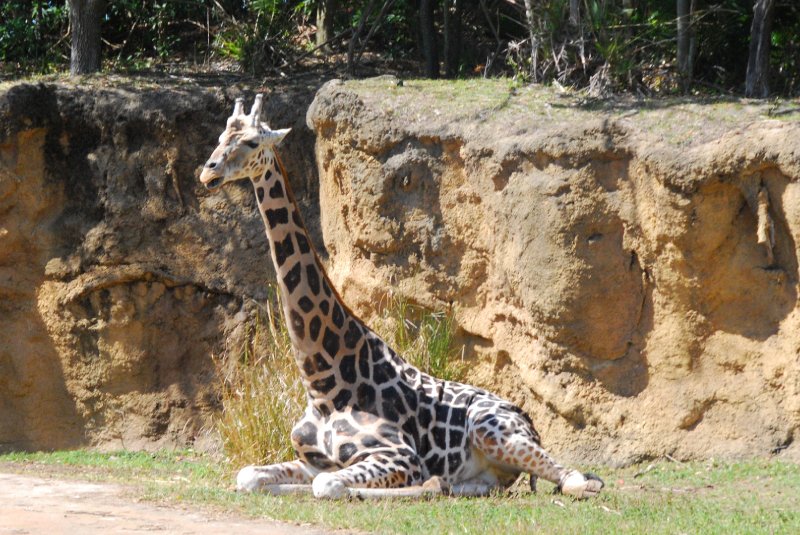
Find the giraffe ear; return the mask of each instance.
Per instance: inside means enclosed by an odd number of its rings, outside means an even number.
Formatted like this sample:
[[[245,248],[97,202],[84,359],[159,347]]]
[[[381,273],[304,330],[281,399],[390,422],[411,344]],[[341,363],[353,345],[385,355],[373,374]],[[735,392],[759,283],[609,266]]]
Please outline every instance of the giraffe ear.
[[[285,128],[287,129],[271,130],[269,132],[269,137],[273,144],[278,144],[291,130],[291,128]]]
[[[263,98],[263,94],[257,94],[252,108],[249,117],[251,126],[258,126],[260,123],[260,117],[262,105]]]

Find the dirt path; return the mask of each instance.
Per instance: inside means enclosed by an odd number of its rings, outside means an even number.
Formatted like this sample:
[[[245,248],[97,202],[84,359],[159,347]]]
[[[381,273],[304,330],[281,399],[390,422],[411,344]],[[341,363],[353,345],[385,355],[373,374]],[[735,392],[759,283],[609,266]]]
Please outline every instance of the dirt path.
[[[0,473],[0,534],[95,535],[114,533],[135,534],[151,534],[155,532],[174,534],[209,534],[232,533],[237,535],[264,534],[310,535],[325,533],[311,528],[263,520],[254,520],[232,515],[215,514],[195,509],[170,507],[138,502],[126,496],[124,488],[114,484],[82,482],[40,478],[27,475]]]

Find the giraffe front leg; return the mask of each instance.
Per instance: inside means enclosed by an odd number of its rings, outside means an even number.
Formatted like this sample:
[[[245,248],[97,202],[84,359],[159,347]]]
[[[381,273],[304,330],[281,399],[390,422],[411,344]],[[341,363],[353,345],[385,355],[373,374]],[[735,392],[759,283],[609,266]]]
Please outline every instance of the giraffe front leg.
[[[499,406],[490,411],[477,411],[472,414],[468,411],[469,433],[472,445],[482,452],[491,463],[501,469],[525,472],[537,477],[541,477],[556,484],[561,492],[579,499],[596,496],[604,486],[603,481],[596,476],[564,467],[555,461],[540,445],[538,437],[529,420],[520,413]]]
[[[391,489],[420,484],[422,479],[420,464],[416,457],[399,454],[380,453],[372,455],[346,468],[333,472],[324,472],[317,475],[313,480],[312,487],[314,495],[318,498],[339,499],[357,496],[359,491],[350,489],[367,488],[378,488]]]
[[[308,485],[320,471],[299,460],[281,463],[263,466],[249,465],[239,471],[237,475],[237,490],[247,492],[260,491],[273,494],[283,493],[279,485]]]

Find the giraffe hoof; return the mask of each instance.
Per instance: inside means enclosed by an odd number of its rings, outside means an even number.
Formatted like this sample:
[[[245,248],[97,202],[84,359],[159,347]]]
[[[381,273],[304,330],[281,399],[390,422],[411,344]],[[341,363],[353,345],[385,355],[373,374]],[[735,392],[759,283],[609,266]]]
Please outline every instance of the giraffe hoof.
[[[423,483],[422,488],[428,493],[439,495],[446,494],[450,492],[450,487],[444,480],[444,479],[438,476],[433,476]]]
[[[242,492],[253,492],[259,488],[259,478],[255,466],[250,465],[243,468],[238,472],[236,480],[236,490]]]
[[[559,484],[559,488],[563,494],[571,496],[578,499],[583,499],[593,497],[599,494],[605,483],[598,477],[592,474],[583,474],[574,470],[564,477]]]
[[[317,475],[312,482],[312,489],[313,493],[316,498],[335,499],[342,499],[350,497],[350,490],[335,475],[331,473],[324,472]]]

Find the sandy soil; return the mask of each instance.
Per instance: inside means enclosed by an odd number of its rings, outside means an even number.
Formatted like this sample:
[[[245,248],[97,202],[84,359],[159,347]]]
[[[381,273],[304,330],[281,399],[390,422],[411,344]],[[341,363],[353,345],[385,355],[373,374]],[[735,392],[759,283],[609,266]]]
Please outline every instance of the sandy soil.
[[[112,484],[79,482],[0,472],[0,535],[45,534],[51,535],[66,534],[96,535],[113,533],[140,534],[158,532],[174,534],[207,534],[234,533],[238,535],[257,534],[279,534],[304,535],[325,533],[314,529],[271,521],[246,519],[242,517],[212,513],[195,509],[170,507],[138,502],[127,496],[124,487]]]

